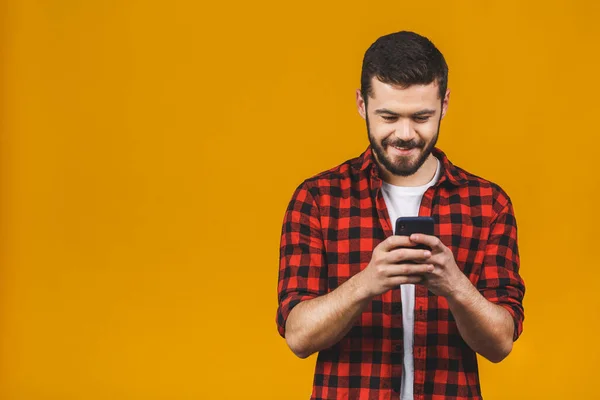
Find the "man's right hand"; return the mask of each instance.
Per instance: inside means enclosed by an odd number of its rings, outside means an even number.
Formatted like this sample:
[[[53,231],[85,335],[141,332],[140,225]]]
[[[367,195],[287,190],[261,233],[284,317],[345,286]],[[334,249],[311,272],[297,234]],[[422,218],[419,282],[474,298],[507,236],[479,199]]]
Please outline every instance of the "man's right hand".
[[[419,263],[427,258],[425,251],[412,248],[416,245],[407,236],[391,236],[379,244],[373,251],[370,262],[366,268],[332,291],[324,295],[302,302],[292,309],[286,323],[286,339],[289,346],[296,355],[303,358],[337,343],[352,327],[360,315],[371,303],[372,298],[402,284],[421,282],[424,274],[433,270],[433,265]],[[405,263],[411,261],[416,263]]]
[[[404,236],[392,235],[380,243],[373,251],[371,259],[367,267],[355,276],[354,279],[357,290],[366,298],[370,298],[384,293],[389,290],[397,287],[402,284],[411,284],[420,283],[423,279],[423,275],[428,272],[432,272],[434,268],[432,264],[423,264],[422,262],[430,256],[429,251],[420,249],[414,249],[415,243],[411,242],[408,236]],[[417,263],[406,263],[408,260]]]

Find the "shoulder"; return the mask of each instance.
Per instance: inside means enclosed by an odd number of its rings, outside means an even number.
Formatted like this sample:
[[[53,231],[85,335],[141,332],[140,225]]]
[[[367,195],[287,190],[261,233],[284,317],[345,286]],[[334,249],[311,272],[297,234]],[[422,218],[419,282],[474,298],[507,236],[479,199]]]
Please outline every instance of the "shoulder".
[[[350,187],[352,181],[360,180],[364,173],[361,169],[363,161],[362,155],[347,160],[342,163],[324,171],[318,173],[306,179],[298,186],[297,191],[308,191],[313,198],[317,199],[324,195],[340,196],[343,189]]]
[[[469,196],[480,197],[483,203],[492,204],[494,213],[499,213],[504,209],[512,205],[511,199],[507,192],[497,183],[485,178],[472,173],[458,166],[454,165],[454,167],[463,179],[463,190],[466,190]]]

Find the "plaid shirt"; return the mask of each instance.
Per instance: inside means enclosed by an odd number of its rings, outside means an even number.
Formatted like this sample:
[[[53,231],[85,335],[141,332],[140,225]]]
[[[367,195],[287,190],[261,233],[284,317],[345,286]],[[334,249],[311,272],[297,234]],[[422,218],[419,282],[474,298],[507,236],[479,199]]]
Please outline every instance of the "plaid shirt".
[[[276,320],[279,332],[284,337],[286,319],[294,306],[332,291],[368,265],[373,249],[393,232],[381,189],[382,182],[370,147],[360,156],[304,181],[296,190],[285,214],[281,239],[278,290],[279,305]],[[516,223],[509,197],[498,185],[475,176],[453,165],[437,147],[433,153],[441,162],[442,170],[438,183],[425,191],[418,215],[433,217],[436,222],[435,233],[453,253],[458,266],[487,300],[506,309],[514,319],[514,341],[521,333],[524,316],[522,304],[525,288],[519,273]],[[401,383],[403,347],[401,293],[399,287],[375,297],[348,333],[335,345],[318,353],[311,399],[398,399]],[[433,294],[422,285],[416,285],[414,320],[414,399],[481,399],[476,353],[463,341],[445,298]]]

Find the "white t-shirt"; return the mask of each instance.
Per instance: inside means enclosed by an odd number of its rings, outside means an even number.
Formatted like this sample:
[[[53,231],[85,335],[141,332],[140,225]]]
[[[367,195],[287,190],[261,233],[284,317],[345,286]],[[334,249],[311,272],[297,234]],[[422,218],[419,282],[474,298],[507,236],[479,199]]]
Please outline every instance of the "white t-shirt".
[[[414,342],[414,319],[415,289],[414,284],[405,284],[401,286],[401,295],[403,322],[403,342],[404,346],[403,369],[400,400],[413,400],[414,372],[413,346]],[[436,184],[439,178],[441,169],[439,159],[437,170],[432,180],[425,185],[416,187],[409,187],[395,186],[383,181],[382,192],[385,201],[392,225],[395,230],[395,222],[398,217],[405,217],[418,216],[420,206],[423,195],[428,188]]]

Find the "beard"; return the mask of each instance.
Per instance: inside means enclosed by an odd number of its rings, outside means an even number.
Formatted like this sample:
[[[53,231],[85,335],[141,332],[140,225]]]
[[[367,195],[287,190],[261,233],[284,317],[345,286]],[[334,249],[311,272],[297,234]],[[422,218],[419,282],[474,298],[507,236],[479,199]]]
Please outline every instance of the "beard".
[[[379,144],[371,134],[369,120],[367,115],[366,121],[369,140],[377,160],[387,170],[394,175],[405,177],[411,176],[417,172],[425,162],[431,153],[437,142],[441,123],[441,116],[439,121],[436,133],[432,140],[428,143],[421,139],[415,139],[407,141],[396,138],[391,135],[383,139]],[[393,160],[388,154],[386,150],[389,146],[399,147],[405,149],[417,149],[417,155],[401,156],[397,156]]]

